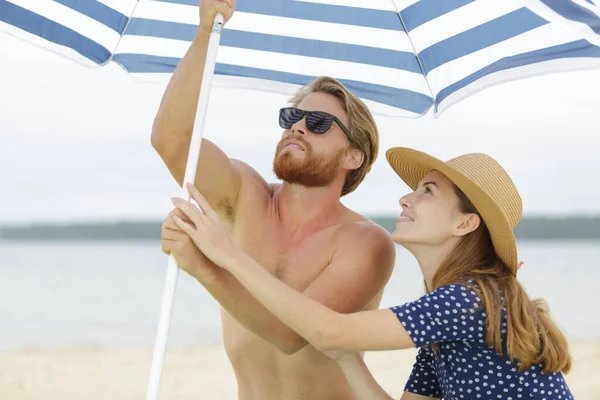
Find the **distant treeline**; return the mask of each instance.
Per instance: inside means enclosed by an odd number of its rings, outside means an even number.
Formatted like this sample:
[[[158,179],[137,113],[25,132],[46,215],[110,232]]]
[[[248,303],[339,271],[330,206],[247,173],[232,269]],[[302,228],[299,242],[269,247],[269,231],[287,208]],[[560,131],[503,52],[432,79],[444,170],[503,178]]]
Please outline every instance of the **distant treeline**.
[[[38,225],[0,227],[0,239],[9,240],[160,240],[161,221],[137,222],[84,223],[59,225],[42,224]],[[524,217],[515,230],[515,234],[518,239],[545,240],[600,240],[600,216],[595,217],[570,217],[560,218],[538,217]],[[394,230],[397,218],[393,216],[378,216],[370,218],[390,232]]]
[[[515,236],[517,239],[546,240],[595,240],[600,239],[600,216],[594,217],[566,217],[562,218],[540,217],[523,217],[515,229]],[[380,217],[371,217],[372,220],[391,232],[395,229],[397,219],[389,216],[382,216]]]

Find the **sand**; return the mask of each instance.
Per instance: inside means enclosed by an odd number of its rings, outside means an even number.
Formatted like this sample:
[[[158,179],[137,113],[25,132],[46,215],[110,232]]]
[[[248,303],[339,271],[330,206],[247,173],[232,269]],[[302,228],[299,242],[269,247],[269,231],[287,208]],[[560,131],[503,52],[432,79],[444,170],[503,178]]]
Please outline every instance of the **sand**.
[[[136,349],[69,348],[65,349],[31,349],[0,353],[0,400],[49,400],[68,399],[87,400],[114,399],[122,400],[145,399],[152,349]],[[189,348],[169,349],[164,369],[161,399],[186,400],[235,400],[237,392],[234,375],[221,346],[205,348]],[[600,340],[579,340],[571,342],[571,349],[574,360],[574,369],[565,377],[577,400],[600,400]],[[379,383],[395,398],[400,398],[405,380],[409,374],[415,355],[415,350],[366,353],[366,361]]]

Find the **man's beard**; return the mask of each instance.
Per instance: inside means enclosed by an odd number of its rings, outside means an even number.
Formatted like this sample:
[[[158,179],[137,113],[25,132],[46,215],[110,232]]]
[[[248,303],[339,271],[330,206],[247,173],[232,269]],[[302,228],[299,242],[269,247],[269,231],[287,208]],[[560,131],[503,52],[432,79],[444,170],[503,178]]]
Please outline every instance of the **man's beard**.
[[[315,157],[309,144],[298,138],[295,139],[302,143],[306,153],[302,159],[296,159],[293,153],[294,150],[282,153],[286,141],[291,138],[285,138],[278,143],[273,165],[273,170],[277,177],[282,180],[291,184],[297,184],[308,188],[315,187],[324,187],[330,185],[335,179],[345,150],[343,149],[334,154],[322,157]]]

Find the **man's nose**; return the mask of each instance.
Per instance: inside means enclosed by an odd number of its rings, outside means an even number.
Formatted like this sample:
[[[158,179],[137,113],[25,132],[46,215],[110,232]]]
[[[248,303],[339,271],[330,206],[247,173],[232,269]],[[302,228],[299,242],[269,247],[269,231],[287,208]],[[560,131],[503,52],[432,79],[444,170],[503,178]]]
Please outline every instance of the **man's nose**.
[[[292,133],[297,133],[301,135],[306,135],[307,131],[306,125],[305,124],[306,118],[305,116],[300,120],[292,125],[291,129]]]

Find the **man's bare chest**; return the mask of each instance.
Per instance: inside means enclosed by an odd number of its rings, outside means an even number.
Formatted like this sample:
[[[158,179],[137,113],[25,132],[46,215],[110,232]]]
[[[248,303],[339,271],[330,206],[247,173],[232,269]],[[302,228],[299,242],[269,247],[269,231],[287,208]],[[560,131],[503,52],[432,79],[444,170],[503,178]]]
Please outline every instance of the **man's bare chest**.
[[[268,226],[259,227],[255,225],[253,229],[241,229],[236,236],[236,240],[241,247],[268,271],[279,279],[297,290],[304,290],[311,282],[317,278],[330,263],[335,250],[336,243],[333,232],[325,230],[304,237],[296,238],[287,237],[276,229],[272,229]]]

